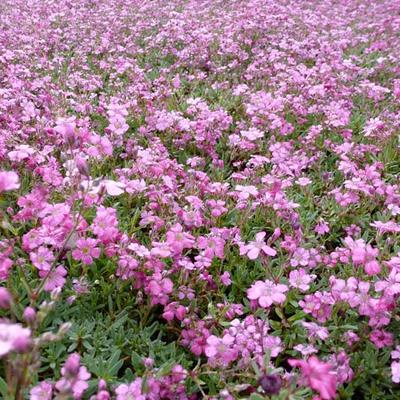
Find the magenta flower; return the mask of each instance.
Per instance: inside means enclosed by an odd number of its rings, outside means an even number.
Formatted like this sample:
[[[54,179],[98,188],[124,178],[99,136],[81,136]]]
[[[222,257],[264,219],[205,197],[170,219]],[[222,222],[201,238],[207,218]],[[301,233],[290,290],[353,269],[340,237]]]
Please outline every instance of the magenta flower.
[[[260,232],[256,234],[256,240],[251,242],[249,242],[249,244],[244,246],[244,251],[247,255],[249,259],[253,260],[258,258],[261,252],[262,252],[266,255],[270,256],[274,256],[277,254],[275,250],[269,246],[264,242],[264,238],[267,234],[264,232]]]
[[[275,284],[268,280],[264,281],[257,281],[249,288],[247,292],[247,297],[251,300],[256,300],[261,307],[266,308],[272,305],[273,303],[278,304],[282,304],[286,299],[286,295],[284,294],[288,289],[287,285],[279,284]]]
[[[225,240],[220,237],[216,236],[212,236],[208,237],[200,236],[198,239],[198,248],[204,250],[204,256],[211,259],[215,256],[221,259],[225,258],[224,257],[224,252]]]
[[[180,254],[186,248],[192,248],[195,242],[195,238],[191,234],[184,232],[182,226],[179,224],[177,224],[170,228],[170,230],[166,234],[166,242],[174,253],[175,254]]]
[[[393,334],[389,332],[387,332],[383,330],[374,330],[370,335],[370,339],[373,344],[379,349],[386,347],[392,346],[393,344]]]
[[[100,249],[96,247],[97,245],[97,240],[90,238],[79,238],[76,243],[77,249],[73,250],[72,255],[76,261],[82,261],[84,264],[89,265],[93,263],[93,259],[99,258],[100,254]]]
[[[337,378],[332,372],[332,367],[330,364],[322,362],[315,356],[311,356],[308,360],[302,360],[290,359],[289,364],[293,367],[300,367],[302,375],[307,385],[318,392],[319,392],[321,399],[328,400],[336,398],[336,388]]]

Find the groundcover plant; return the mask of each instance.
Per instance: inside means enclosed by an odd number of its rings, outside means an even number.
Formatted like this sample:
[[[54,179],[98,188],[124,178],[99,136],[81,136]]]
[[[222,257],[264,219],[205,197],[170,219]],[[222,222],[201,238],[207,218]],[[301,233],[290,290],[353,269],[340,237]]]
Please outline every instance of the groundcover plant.
[[[7,400],[78,400],[323,399],[400,399],[400,145],[400,4],[399,0],[0,0],[0,398]]]

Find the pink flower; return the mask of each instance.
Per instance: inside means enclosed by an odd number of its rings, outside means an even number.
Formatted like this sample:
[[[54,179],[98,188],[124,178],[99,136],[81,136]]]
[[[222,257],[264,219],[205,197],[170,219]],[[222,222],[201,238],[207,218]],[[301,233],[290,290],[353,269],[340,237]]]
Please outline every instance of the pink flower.
[[[45,381],[43,381],[31,389],[30,394],[30,400],[51,400],[52,398],[52,394],[53,388],[51,384]]]
[[[204,256],[211,259],[215,256],[221,259],[225,258],[224,257],[224,252],[225,240],[220,237],[216,236],[212,236],[208,237],[200,236],[197,241],[198,241],[198,248],[204,250]]]
[[[191,234],[184,232],[182,226],[179,224],[175,224],[166,234],[166,243],[168,243],[171,250],[176,254],[180,254],[186,248],[192,248],[195,242],[194,238]]]
[[[317,338],[321,340],[325,340],[329,337],[329,333],[327,328],[319,326],[318,324],[311,322],[302,321],[302,326],[307,330],[307,334],[309,339],[313,338]]]
[[[211,215],[216,218],[217,218],[227,212],[228,210],[225,206],[225,201],[221,200],[217,200],[211,199],[206,202],[207,206],[209,206],[211,210]]]
[[[12,351],[24,351],[28,347],[31,340],[31,332],[29,328],[24,328],[18,324],[13,324],[2,322],[0,325],[0,357],[1,357]]]
[[[113,196],[118,196],[124,193],[125,191],[125,184],[112,180],[103,180],[100,185],[100,187],[104,187],[108,195]]]
[[[289,364],[293,367],[299,367],[301,370],[302,376],[307,384],[314,390],[318,391],[322,399],[327,400],[334,399],[336,396],[336,387],[337,379],[335,375],[331,372],[332,368],[330,364],[322,362],[315,356],[311,356],[308,360],[302,360],[290,359]]]
[[[100,249],[96,247],[97,243],[97,240],[90,238],[79,238],[76,243],[77,248],[71,253],[74,259],[78,261],[82,261],[84,264],[89,265],[93,263],[93,258],[99,258],[100,254]]]
[[[213,335],[209,336],[207,339],[207,344],[205,348],[205,355],[209,358],[211,363],[221,364],[226,366],[237,358],[238,354],[238,350],[233,347],[235,341],[234,337],[226,333],[221,339]]]
[[[391,346],[393,345],[393,334],[385,331],[383,330],[375,330],[371,332],[370,337],[371,342],[375,345],[378,349]]]
[[[259,305],[264,308],[270,307],[273,303],[278,304],[282,304],[286,299],[286,295],[284,294],[288,289],[287,285],[279,284],[275,284],[268,280],[264,281],[257,281],[248,289],[247,293],[247,297],[251,300],[257,300]]]
[[[11,171],[0,171],[0,193],[4,191],[8,191],[16,189],[18,189],[20,186],[18,175],[15,172]]]
[[[295,346],[294,345],[293,349],[300,352],[303,356],[308,356],[311,354],[316,353],[319,351],[312,345],[306,345],[300,344]]]
[[[392,381],[395,383],[400,383],[400,362],[393,362],[391,363],[391,367]]]
[[[105,207],[101,206],[97,208],[96,215],[91,226],[92,231],[104,245],[116,239],[119,233],[118,228],[118,223],[117,214],[115,209],[111,207]]]
[[[87,382],[90,378],[90,374],[87,370],[85,366],[80,366],[80,356],[76,353],[69,356],[64,365],[61,371],[62,378],[56,383],[55,387],[59,392],[67,397],[72,395],[73,399],[77,400],[81,399],[84,393],[89,386]]]
[[[228,286],[232,283],[230,273],[227,271],[225,271],[221,276],[220,274],[220,279],[223,285],[226,286]]]
[[[236,185],[235,190],[236,191],[238,192],[239,199],[242,200],[247,200],[250,196],[254,196],[255,198],[258,194],[258,191],[256,187],[254,186],[250,186]]]
[[[301,186],[306,186],[312,183],[312,182],[309,178],[305,177],[300,177],[300,178],[296,180],[296,183]]]
[[[322,220],[315,226],[314,231],[320,235],[322,235],[329,232],[330,230],[328,223]]]
[[[350,237],[346,237],[345,242],[350,249],[352,253],[352,258],[354,265],[363,265],[365,272],[369,275],[373,275],[377,274],[381,271],[381,267],[376,258],[379,254],[379,250],[374,248],[370,245],[365,243],[363,239],[354,240]]]
[[[45,285],[44,286],[44,290],[50,292],[55,289],[57,288],[61,288],[63,287],[66,280],[64,277],[68,274],[67,273],[66,269],[62,266],[58,266],[58,267],[48,274],[48,272],[42,271],[39,272],[39,276],[43,278],[47,276]]]
[[[249,242],[249,244],[244,246],[244,252],[248,254],[247,255],[249,259],[253,260],[258,258],[261,251],[265,254],[269,256],[274,256],[277,254],[275,250],[269,246],[264,242],[264,238],[267,234],[264,232],[260,232],[256,234],[256,240],[251,242]]]
[[[311,275],[307,274],[305,270],[302,267],[301,269],[292,271],[289,274],[289,281],[291,286],[300,289],[301,291],[305,291],[309,290],[310,286],[310,284],[315,278],[316,280],[316,275]]]
[[[41,271],[49,271],[51,268],[52,263],[55,259],[55,257],[51,250],[43,246],[42,246],[38,248],[36,252],[34,252],[30,253],[30,258],[32,262],[33,265]]]
[[[136,378],[132,383],[128,384],[122,384],[118,386],[115,390],[116,396],[117,394],[116,400],[144,400],[146,399],[146,395],[142,394],[142,379],[140,378]]]
[[[155,279],[151,280],[148,285],[146,290],[151,296],[153,305],[160,304],[164,305],[167,303],[169,296],[168,296],[173,290],[173,282],[168,278],[163,278],[162,280],[160,276],[155,276]]]

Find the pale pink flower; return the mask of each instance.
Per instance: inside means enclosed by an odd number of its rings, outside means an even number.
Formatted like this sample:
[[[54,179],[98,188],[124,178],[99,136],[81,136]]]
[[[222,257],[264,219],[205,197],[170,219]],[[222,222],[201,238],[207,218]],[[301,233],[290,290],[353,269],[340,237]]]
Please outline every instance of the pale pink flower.
[[[295,346],[294,345],[293,349],[300,352],[303,356],[308,356],[314,353],[316,353],[319,351],[312,345],[306,345],[300,344]]]
[[[261,251],[266,255],[270,256],[274,256],[277,254],[275,250],[269,246],[264,242],[264,238],[267,234],[264,232],[260,232],[256,234],[255,241],[249,242],[249,244],[244,246],[244,252],[248,254],[247,255],[249,259],[253,260],[259,257]]]
[[[24,328],[19,324],[13,324],[4,322],[0,322],[0,357],[1,357],[12,351],[20,351],[25,349],[29,343],[31,339],[31,330],[28,328]]]
[[[146,400],[146,395],[142,393],[142,379],[140,378],[136,378],[132,383],[128,384],[122,384],[118,386],[115,390],[116,395],[116,400]]]
[[[209,358],[211,363],[216,362],[226,366],[237,358],[238,354],[238,350],[233,347],[235,341],[234,337],[226,333],[221,339],[213,335],[209,336],[207,339],[207,344],[205,347],[205,355]]]
[[[32,400],[51,400],[52,398],[53,387],[52,386],[49,382],[43,381],[37,385],[30,390],[30,395],[29,399]]]
[[[41,271],[49,271],[51,268],[52,263],[55,259],[55,257],[52,251],[47,248],[43,246],[40,246],[37,250],[36,252],[31,252],[30,254],[30,258],[33,265]]]
[[[278,304],[282,304],[286,299],[286,295],[284,294],[288,289],[287,285],[279,284],[275,284],[268,280],[264,281],[257,281],[248,289],[247,293],[247,297],[251,300],[256,300],[261,307],[266,308],[272,305],[273,303]]]
[[[400,362],[393,362],[391,363],[391,367],[392,381],[395,383],[400,383]]]
[[[17,174],[15,172],[11,171],[0,171],[0,193],[4,191],[8,191],[12,190],[17,189],[20,187],[19,178]]]
[[[306,271],[302,268],[298,270],[294,270],[289,273],[289,282],[291,286],[300,289],[301,291],[305,291],[309,290],[311,282],[316,279],[316,275],[311,275],[306,273]]]
[[[305,177],[301,177],[296,180],[296,183],[301,186],[307,186],[311,184],[312,182],[309,178]]]
[[[238,192],[239,198],[239,199],[244,200],[248,199],[251,196],[257,197],[258,193],[257,187],[249,185],[251,186],[236,185],[235,190],[236,191]]]

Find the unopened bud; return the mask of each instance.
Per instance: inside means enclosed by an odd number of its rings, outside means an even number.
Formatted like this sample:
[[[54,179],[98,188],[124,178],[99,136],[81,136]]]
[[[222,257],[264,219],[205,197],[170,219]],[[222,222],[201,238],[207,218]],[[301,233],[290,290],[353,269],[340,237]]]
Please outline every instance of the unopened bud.
[[[52,289],[51,296],[50,295],[51,299],[51,300],[56,301],[58,300],[62,291],[61,287],[58,287],[53,290]]]
[[[71,329],[72,324],[68,322],[67,323],[63,323],[60,327],[58,333],[58,335],[63,336]]]
[[[2,287],[0,287],[0,308],[5,309],[9,309],[11,305],[12,299],[12,297],[10,293],[6,288]]]
[[[32,342],[30,338],[25,336],[19,336],[21,337],[17,337],[13,342],[13,346],[16,352],[21,353],[25,353],[31,350],[32,344]]]
[[[263,389],[266,394],[271,395],[275,395],[279,394],[282,385],[282,381],[280,376],[276,374],[264,374],[259,380],[259,384]]]
[[[99,392],[98,392],[95,399],[98,400],[110,400],[111,397],[110,396],[109,392],[108,392],[104,390],[103,390]]]
[[[76,166],[80,174],[85,176],[88,177],[90,176],[89,166],[88,166],[87,162],[84,158],[80,157],[77,157],[76,160]]]
[[[34,322],[36,319],[36,312],[34,308],[32,307],[26,307],[23,314],[23,317],[26,322],[30,324]]]
[[[79,354],[75,353],[69,356],[64,365],[65,375],[69,377],[74,377],[78,375],[80,367],[80,358]]]
[[[107,384],[105,380],[104,379],[100,379],[98,383],[98,389],[99,391],[104,390],[106,390],[107,386]]]
[[[75,142],[75,129],[74,125],[70,124],[71,123],[66,123],[63,127],[63,134],[65,142],[70,146],[73,146]]]

